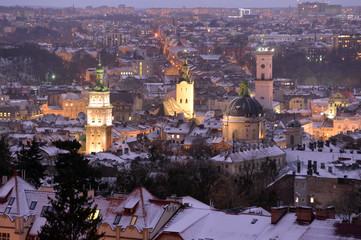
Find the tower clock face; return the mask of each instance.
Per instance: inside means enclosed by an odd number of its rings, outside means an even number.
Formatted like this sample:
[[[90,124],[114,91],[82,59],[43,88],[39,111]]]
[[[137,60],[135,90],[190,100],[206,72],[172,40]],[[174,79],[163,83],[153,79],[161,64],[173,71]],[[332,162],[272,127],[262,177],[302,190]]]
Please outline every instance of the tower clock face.
[[[261,68],[264,69],[265,67],[264,63],[263,65],[262,63]]]

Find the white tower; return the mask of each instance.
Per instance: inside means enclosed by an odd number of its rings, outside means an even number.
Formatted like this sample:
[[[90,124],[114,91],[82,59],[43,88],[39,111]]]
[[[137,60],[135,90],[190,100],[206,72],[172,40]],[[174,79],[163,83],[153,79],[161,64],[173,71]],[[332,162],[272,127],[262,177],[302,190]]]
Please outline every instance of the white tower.
[[[176,99],[177,103],[183,110],[188,116],[184,117],[190,118],[194,118],[194,80],[190,77],[189,72],[189,66],[187,63],[187,58],[185,58],[182,66],[181,75],[177,82],[176,87]]]
[[[264,110],[273,110],[272,103],[273,105],[273,80],[272,71],[273,67],[272,64],[272,60],[274,53],[274,49],[264,48],[258,48],[256,55],[256,71],[255,90],[256,100],[260,103]]]

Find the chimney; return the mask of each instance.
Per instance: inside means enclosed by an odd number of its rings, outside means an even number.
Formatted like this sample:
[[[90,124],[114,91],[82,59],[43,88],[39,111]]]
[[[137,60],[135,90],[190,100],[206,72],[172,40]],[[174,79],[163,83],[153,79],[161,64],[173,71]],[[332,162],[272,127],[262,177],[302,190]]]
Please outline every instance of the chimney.
[[[2,176],[2,184],[4,185],[8,180],[7,176]]]
[[[312,176],[312,160],[308,160],[308,166],[307,175]]]
[[[288,212],[288,208],[287,206],[284,206],[280,207],[275,207],[271,208],[271,224],[275,224]]]
[[[297,163],[297,173],[300,173],[301,169],[301,163],[299,160]]]
[[[316,175],[317,173],[317,161],[313,161],[313,171]]]
[[[314,217],[314,215],[311,207],[303,206],[299,206],[301,207],[297,207],[297,222],[302,223],[311,223],[313,221]]]
[[[316,210],[316,214],[315,218],[318,220],[333,219],[335,219],[335,208],[332,206],[330,206],[326,208],[317,208]]]

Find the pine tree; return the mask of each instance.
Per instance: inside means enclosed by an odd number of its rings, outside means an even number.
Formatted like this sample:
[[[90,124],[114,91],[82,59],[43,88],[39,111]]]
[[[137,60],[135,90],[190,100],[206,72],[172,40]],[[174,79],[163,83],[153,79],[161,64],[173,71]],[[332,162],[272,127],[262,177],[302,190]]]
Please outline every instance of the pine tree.
[[[41,186],[40,179],[44,179],[46,167],[41,164],[41,162],[43,159],[42,155],[40,153],[39,144],[34,140],[33,140],[30,147],[23,147],[21,151],[17,153],[18,162],[17,165],[17,169],[20,170],[24,170],[25,172],[25,179],[32,183],[36,188],[40,187]]]
[[[97,234],[97,229],[102,219],[91,198],[87,196],[87,187],[89,182],[95,182],[95,171],[88,163],[86,159],[76,151],[70,151],[69,153],[58,155],[55,167],[57,173],[55,179],[56,184],[55,189],[55,199],[50,199],[52,210],[45,213],[47,220],[46,224],[42,228],[39,234],[39,238],[43,240],[65,240],[75,240],[82,239],[93,240],[100,239],[104,234]],[[66,145],[73,146],[73,142],[62,142],[63,148],[74,149]]]
[[[12,158],[9,145],[7,136],[5,135],[1,135],[0,138],[0,167],[0,177],[3,176],[10,176],[12,173],[12,162],[13,158]]]

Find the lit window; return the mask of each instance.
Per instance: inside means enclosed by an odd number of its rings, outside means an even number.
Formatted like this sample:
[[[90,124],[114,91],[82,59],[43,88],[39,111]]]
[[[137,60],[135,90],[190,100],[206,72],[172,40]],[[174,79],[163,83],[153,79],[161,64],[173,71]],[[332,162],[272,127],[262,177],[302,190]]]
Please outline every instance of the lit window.
[[[95,118],[92,118],[92,123],[95,123]]]
[[[98,218],[99,216],[100,211],[97,209],[96,208],[95,212],[88,217],[89,220],[93,219],[94,220]]]
[[[135,224],[137,220],[137,216],[133,216],[131,220],[130,225],[134,225]]]
[[[177,139],[181,138],[180,137],[180,135],[177,135]]]
[[[295,202],[298,203],[299,199],[300,198],[296,197]]]
[[[314,203],[314,197],[311,197],[310,199],[310,203]]]
[[[117,214],[113,223],[115,225],[119,224],[120,221],[122,216],[121,214]]]

